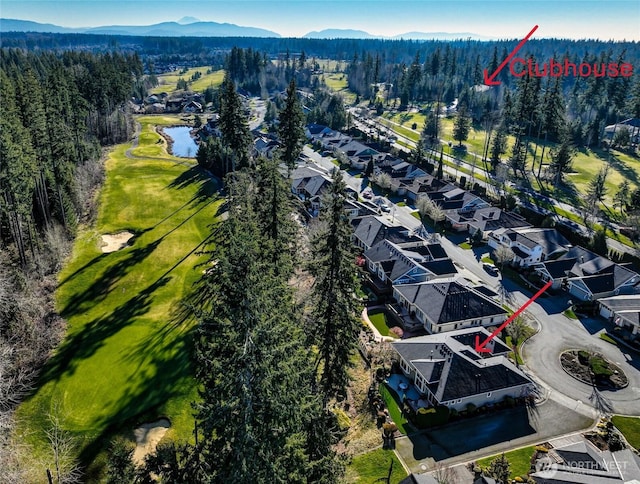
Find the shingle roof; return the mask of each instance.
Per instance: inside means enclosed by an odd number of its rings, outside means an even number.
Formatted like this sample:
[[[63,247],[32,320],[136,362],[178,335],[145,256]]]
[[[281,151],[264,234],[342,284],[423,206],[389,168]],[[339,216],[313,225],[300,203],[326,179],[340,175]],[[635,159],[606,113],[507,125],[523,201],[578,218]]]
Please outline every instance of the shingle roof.
[[[564,248],[570,248],[570,242],[556,230],[552,228],[533,228],[519,228],[506,230],[506,233],[510,239],[532,249],[540,245],[546,255],[552,254]]]
[[[558,279],[567,277],[569,272],[576,263],[576,258],[572,258],[566,259],[562,258],[556,260],[543,262],[545,268],[549,274],[553,279]]]
[[[403,285],[396,288],[400,294],[426,314],[430,321],[439,324],[506,314],[505,310],[500,306],[472,288],[465,286],[454,280],[435,280],[420,284]]]
[[[443,333],[407,339],[392,343],[393,348],[405,361],[410,362],[429,384],[430,389],[440,402],[449,401],[474,395],[527,384],[532,382],[504,356],[492,356],[484,357],[477,354],[474,349],[475,337],[480,336],[482,340],[490,334],[485,328],[470,328],[447,333]],[[509,350],[498,338],[493,338],[497,348]]]
[[[400,226],[391,226],[383,217],[373,216],[366,216],[358,219],[358,224],[354,230],[354,236],[361,241],[364,246],[370,248],[385,239],[397,244],[409,242],[414,242],[422,240],[418,236],[410,235],[407,228]]]
[[[495,357],[503,360],[502,364],[484,365],[486,359],[475,362],[461,355],[453,354],[450,367],[440,401],[447,401],[462,398],[481,393],[486,393],[502,389],[525,384],[531,381],[514,368],[512,364],[505,364],[509,361],[502,357]]]
[[[626,295],[624,296],[614,296],[606,298],[600,299],[599,303],[609,308],[613,311],[617,312],[624,311],[640,311],[640,295]]]
[[[440,260],[431,261],[427,262],[423,262],[421,265],[431,272],[436,275],[442,275],[457,274],[457,270],[452,260],[450,259],[444,259]]]

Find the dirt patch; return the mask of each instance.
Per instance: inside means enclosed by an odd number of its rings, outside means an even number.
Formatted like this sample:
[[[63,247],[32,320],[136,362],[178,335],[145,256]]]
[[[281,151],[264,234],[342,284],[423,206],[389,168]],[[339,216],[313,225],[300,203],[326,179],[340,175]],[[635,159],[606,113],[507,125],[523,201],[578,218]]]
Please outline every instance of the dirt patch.
[[[155,452],[156,446],[164,436],[170,427],[170,421],[164,417],[156,421],[144,424],[134,430],[136,445],[133,456],[133,460],[136,465],[141,465],[147,455]]]
[[[134,235],[133,233],[127,231],[123,231],[116,234],[106,234],[101,236],[103,244],[102,243],[101,249],[103,253],[109,253],[117,251],[127,246],[129,241]]]

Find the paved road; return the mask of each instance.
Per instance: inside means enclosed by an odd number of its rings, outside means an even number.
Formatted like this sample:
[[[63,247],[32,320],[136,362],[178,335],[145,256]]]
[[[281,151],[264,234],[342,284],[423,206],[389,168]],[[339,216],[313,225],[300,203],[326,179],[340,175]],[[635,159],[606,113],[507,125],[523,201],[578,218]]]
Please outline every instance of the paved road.
[[[631,415],[640,414],[640,357],[601,340],[597,332],[603,330],[603,320],[595,319],[580,321],[567,318],[562,312],[571,305],[565,292],[548,297],[540,298],[526,309],[535,319],[541,329],[524,347],[525,368],[544,390],[548,398],[578,412],[590,415],[596,403],[593,399],[593,388],[575,380],[563,371],[559,362],[559,355],[565,348],[584,348],[601,353],[623,369],[630,380],[629,387],[615,392],[603,390],[602,395],[616,413]],[[503,302],[515,309],[526,303],[532,294],[511,280],[489,275],[482,267],[482,251],[489,251],[488,247],[473,250],[463,249],[446,237],[439,237],[440,243],[455,263],[461,275],[473,283],[483,283],[503,296]],[[410,214],[415,210],[407,206],[398,206],[388,201],[392,211],[384,216],[389,220],[415,231],[425,230],[421,222]],[[347,180],[352,179],[354,186],[363,181],[347,175]]]
[[[589,237],[591,233],[587,227],[557,214],[552,210],[538,206],[537,200],[569,212],[579,215],[578,211],[573,206],[556,200],[538,193],[525,187],[516,187],[520,192],[518,199],[521,204],[538,213],[545,215],[553,215],[557,222],[565,225]],[[354,125],[368,133],[372,129],[376,129],[386,136],[393,134],[400,140],[411,147],[415,147],[415,142],[408,138],[392,131],[386,124],[401,126],[393,121],[378,117],[358,118],[356,110],[352,110]],[[461,169],[472,170],[479,175],[490,177],[482,166],[481,157],[476,154],[472,153],[477,161],[475,165],[462,161],[444,153],[443,159],[458,164]],[[607,238],[607,246],[616,251],[640,256],[640,250],[627,246],[612,238]],[[495,193],[496,189],[492,184],[475,179],[478,184]],[[595,222],[605,226],[609,225],[614,229],[619,229],[618,226],[600,218],[596,218]],[[456,168],[444,165],[443,169],[445,173],[456,176],[458,172]],[[402,151],[411,151],[403,146],[395,143],[394,147]],[[448,143],[444,140],[440,140],[444,146]]]

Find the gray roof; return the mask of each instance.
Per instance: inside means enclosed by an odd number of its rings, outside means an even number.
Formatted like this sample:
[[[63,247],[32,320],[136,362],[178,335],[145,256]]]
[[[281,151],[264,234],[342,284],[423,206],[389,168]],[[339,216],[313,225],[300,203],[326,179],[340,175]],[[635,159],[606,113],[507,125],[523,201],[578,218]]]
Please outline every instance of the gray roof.
[[[399,243],[423,240],[416,236],[409,235],[409,231],[405,227],[399,226],[394,226],[387,222],[385,218],[377,216],[366,216],[356,220],[357,224],[354,230],[354,235],[365,247],[370,248],[385,239],[389,240],[394,243]]]
[[[599,303],[607,307],[615,312],[636,311],[640,311],[640,295],[625,295],[621,296],[616,296],[605,298],[600,299]]]
[[[500,355],[482,356],[476,353],[474,347],[476,336],[483,340],[491,334],[484,328],[469,328],[461,330],[407,339],[392,343],[393,348],[405,361],[409,362],[427,381],[430,390],[440,402],[449,401],[474,395],[528,384],[532,381],[527,377],[505,357]],[[494,338],[498,352],[508,348],[498,338]]]
[[[506,233],[511,239],[531,249],[537,246],[541,246],[545,254],[549,255],[564,249],[568,249],[571,245],[569,241],[556,230],[552,228],[533,228],[523,228],[509,229]]]
[[[396,288],[404,298],[422,310],[432,322],[439,324],[506,314],[503,308],[488,298],[474,289],[463,285],[454,280],[435,280],[420,284],[403,285]]]
[[[574,483],[583,484],[628,484],[640,482],[640,458],[634,452],[629,449],[613,452],[601,451],[586,440],[581,441],[561,448],[552,450],[560,459],[552,476],[543,471],[535,472],[531,474],[537,483],[550,484]]]
[[[570,270],[572,269],[576,262],[576,258],[561,258],[559,259],[550,261],[546,261],[543,263],[544,267],[549,274],[553,279],[559,279],[566,278]]]

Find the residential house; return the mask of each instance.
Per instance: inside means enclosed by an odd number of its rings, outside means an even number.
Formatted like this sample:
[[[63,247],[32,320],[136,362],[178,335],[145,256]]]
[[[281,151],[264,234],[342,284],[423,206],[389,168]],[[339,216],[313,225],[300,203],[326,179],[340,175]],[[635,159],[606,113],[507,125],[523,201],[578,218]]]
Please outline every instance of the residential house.
[[[544,282],[553,281],[552,288],[564,288],[573,296],[581,301],[592,301],[616,295],[633,294],[637,292],[637,286],[640,281],[640,276],[628,266],[615,263],[607,258],[594,253],[581,247],[572,247],[569,251],[556,260],[544,262],[533,266]]]
[[[640,141],[640,119],[636,118],[630,118],[612,125],[606,126],[604,132],[605,138],[611,141],[614,139],[616,133],[623,129],[628,129],[630,136],[630,140],[632,144],[638,144]]]
[[[358,218],[353,220],[354,229],[352,240],[355,245],[364,251],[366,251],[383,240],[386,239],[393,243],[398,244],[406,242],[415,242],[423,239],[411,234],[409,230],[405,227],[397,225],[392,225],[385,217],[369,215],[364,217]]]
[[[187,113],[202,113],[203,111],[203,107],[201,103],[192,100],[185,104],[182,109],[182,112]]]
[[[371,274],[370,281],[379,294],[391,292],[393,285],[410,284],[427,281],[439,277],[445,277],[457,274],[455,266],[439,243],[430,243],[423,240],[396,244],[389,240],[384,239],[363,253],[367,268]]]
[[[598,299],[598,303],[600,310],[600,315],[618,326],[630,331],[633,337],[637,339],[640,332],[640,295],[624,295]]]
[[[442,189],[426,193],[426,195],[444,211],[454,210],[462,212],[469,212],[476,209],[488,207],[489,203],[480,197],[466,190],[456,187],[454,187],[446,191]]]
[[[379,208],[372,204],[368,203],[364,203],[350,197],[344,200],[344,209],[348,216],[349,220],[361,219],[364,217],[372,217],[379,213]]]
[[[575,277],[569,277],[567,280],[567,290],[573,296],[582,301],[594,301],[616,295],[623,294],[631,294],[635,292],[636,286],[640,280],[639,275],[634,271],[621,265],[608,261],[611,264],[601,267],[596,263],[600,260],[596,260],[578,265],[579,269],[582,271],[582,275]]]
[[[489,297],[476,289],[466,285],[463,278],[455,277],[436,279],[419,284],[411,283],[393,286],[393,296],[397,303],[396,313],[401,317],[406,328],[411,329],[421,326],[429,333],[437,333],[478,326],[498,326],[507,319],[507,311]]]
[[[431,193],[440,192],[438,191],[447,192],[457,188],[454,184],[443,180],[439,180],[435,177],[431,175],[426,175],[414,178],[410,180],[400,180],[404,183],[407,199],[415,203],[420,196],[427,196]]]
[[[268,136],[263,135],[259,135],[254,138],[253,144],[253,151],[254,155],[272,159],[279,145],[278,141]]]
[[[476,337],[484,341],[491,335],[485,328],[469,328],[442,334],[435,334],[405,339],[391,343],[401,370],[412,382],[430,406],[444,405],[459,411],[467,410],[472,404],[475,408],[500,402],[507,397],[516,398],[528,397],[534,387],[533,382],[505,356],[511,351],[508,346],[495,336],[486,346],[492,353],[479,355],[475,350]]]
[[[317,216],[320,208],[321,197],[324,192],[332,182],[327,173],[315,167],[307,166],[303,166],[295,169],[291,174],[292,184],[291,191],[307,204],[307,208],[312,216]]]
[[[529,475],[538,484],[638,484],[640,480],[640,457],[630,449],[626,449],[614,452],[600,450],[584,438],[582,441],[565,446],[549,450],[546,456],[538,460],[535,464],[536,471]]]
[[[556,256],[568,251],[571,245],[559,232],[552,228],[540,228],[526,227],[524,228],[502,228],[492,231],[489,235],[488,244],[491,248],[496,249],[501,246],[508,247],[516,254],[511,264],[527,267],[545,260],[552,256]]]
[[[349,138],[350,140],[334,148],[334,151],[343,153],[348,159],[352,168],[360,170],[364,170],[369,162],[376,162],[382,155],[378,151],[365,145],[364,144]]]
[[[445,212],[446,219],[451,225],[452,229],[460,232],[467,231],[473,237],[477,232],[484,239],[492,232],[501,228],[523,228],[532,226],[526,220],[519,215],[511,212],[505,211],[499,208],[489,206],[480,208],[468,210],[458,209],[449,210]]]

